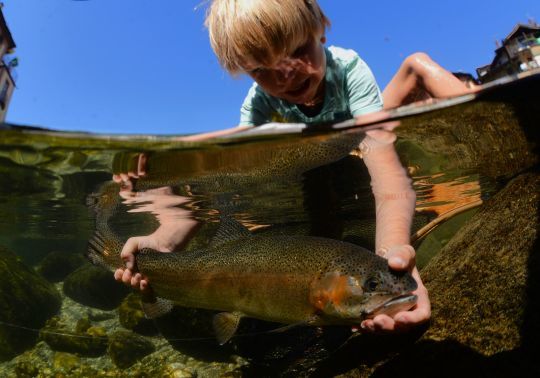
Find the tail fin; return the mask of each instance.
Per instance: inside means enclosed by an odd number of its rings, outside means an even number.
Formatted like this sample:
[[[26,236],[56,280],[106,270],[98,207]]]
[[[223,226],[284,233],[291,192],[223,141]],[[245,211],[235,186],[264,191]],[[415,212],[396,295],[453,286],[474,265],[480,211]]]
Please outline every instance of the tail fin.
[[[122,245],[117,241],[112,238],[110,239],[106,239],[101,232],[98,231],[89,239],[86,257],[95,265],[101,266],[110,270],[114,270],[124,265],[120,255]]]

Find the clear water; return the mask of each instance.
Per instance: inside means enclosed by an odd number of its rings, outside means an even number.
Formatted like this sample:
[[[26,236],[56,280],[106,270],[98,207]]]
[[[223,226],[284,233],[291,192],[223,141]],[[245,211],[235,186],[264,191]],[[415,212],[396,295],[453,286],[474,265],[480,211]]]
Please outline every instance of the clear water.
[[[158,225],[156,213],[182,221],[195,218],[199,223],[196,234],[185,248],[199,248],[210,241],[224,213],[231,215],[255,232],[315,235],[348,240],[373,249],[374,229],[374,206],[367,172],[359,155],[345,150],[328,153],[325,148],[340,139],[360,138],[362,134],[321,133],[313,135],[274,135],[196,144],[179,143],[172,137],[128,137],[54,133],[13,128],[0,129],[0,246],[16,254],[20,263],[38,274],[43,274],[43,265],[51,255],[82,256],[96,227],[96,214],[91,205],[105,195],[112,196],[116,205],[107,220],[122,239],[152,233]],[[117,309],[90,306],[87,300],[78,301],[63,293],[64,277],[53,284],[62,297],[61,309],[42,331],[30,322],[19,322],[0,313],[0,339],[13,340],[13,336],[27,341],[19,349],[1,348],[0,376],[51,376],[55,374],[70,376],[96,374],[154,376],[239,376],[262,372],[281,361],[289,373],[313,366],[299,364],[307,350],[318,362],[347,339],[346,331],[334,329],[324,345],[314,341],[314,331],[291,330],[280,335],[264,332],[276,326],[257,323],[245,327],[236,344],[219,348],[211,335],[208,312],[178,311],[174,330],[171,325],[134,329],[155,347],[153,352],[128,363],[113,361],[111,348],[93,353],[53,342],[47,334],[64,333],[63,338],[104,338],[126,328]],[[413,236],[418,252],[418,265],[424,267],[480,204],[495,193],[507,180],[538,163],[527,127],[538,116],[524,111],[527,106],[509,102],[502,91],[500,99],[477,100],[414,115],[416,109],[401,115],[396,148],[403,164],[412,178],[417,197]],[[147,176],[136,181],[132,190],[110,182],[113,173],[134,171],[139,154],[147,156]],[[175,204],[164,212],[156,208],[154,199],[163,193],[164,187]],[[10,303],[3,303],[3,312],[9,312]],[[137,355],[136,346],[126,354]],[[97,329],[93,335],[86,323]],[[4,299],[13,293],[2,293]]]

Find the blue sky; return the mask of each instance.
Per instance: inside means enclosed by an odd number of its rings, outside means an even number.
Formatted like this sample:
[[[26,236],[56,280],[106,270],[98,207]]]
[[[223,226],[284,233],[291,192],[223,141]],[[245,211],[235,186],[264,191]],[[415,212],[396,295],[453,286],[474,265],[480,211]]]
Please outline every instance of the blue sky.
[[[7,117],[8,122],[66,130],[78,130],[104,133],[181,134],[214,130],[234,126],[238,120],[240,105],[251,83],[248,77],[231,78],[219,66],[210,48],[204,24],[205,0],[4,0],[3,12],[17,46],[15,54],[19,59],[17,88],[14,94]],[[381,88],[385,86],[406,56],[416,51],[425,51],[449,70],[473,72],[477,67],[491,62],[496,41],[504,38],[518,22],[526,23],[530,18],[540,21],[540,0],[458,0],[450,1],[416,0],[402,1],[320,0],[320,5],[332,22],[332,27],[327,34],[328,44],[355,49],[371,67]]]

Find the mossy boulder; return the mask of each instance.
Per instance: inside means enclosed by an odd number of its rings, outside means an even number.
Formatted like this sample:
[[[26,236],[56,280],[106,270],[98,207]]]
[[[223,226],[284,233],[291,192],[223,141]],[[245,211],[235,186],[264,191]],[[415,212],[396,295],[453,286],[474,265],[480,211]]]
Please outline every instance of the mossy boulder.
[[[96,357],[105,354],[108,343],[108,337],[104,328],[91,325],[86,319],[78,322],[75,330],[68,329],[62,321],[57,316],[48,321],[45,327],[40,330],[40,339],[46,342],[53,351],[65,352],[90,357]]]
[[[135,293],[132,293],[126,297],[118,308],[118,316],[121,325],[125,328],[144,335],[154,335],[158,333],[158,331],[154,324],[153,320],[147,318],[142,310],[141,301],[141,296]]]
[[[40,276],[33,270],[21,263],[15,254],[2,247],[0,247],[0,295],[0,341],[0,360],[7,360],[34,344],[37,339],[37,333],[27,329],[40,329],[50,317],[57,313],[61,305],[61,297],[55,287]]]
[[[118,331],[111,335],[109,345],[107,350],[109,355],[117,367],[122,368],[122,369],[130,367],[139,360],[156,350],[153,344],[145,338],[129,331]]]
[[[483,207],[432,261],[421,273],[428,286],[433,304],[432,326],[424,337],[434,340],[450,338],[486,356],[490,356],[519,348],[525,335],[522,333],[531,305],[538,306],[540,278],[537,274],[539,267],[530,264],[539,261],[538,236],[538,206],[540,182],[540,174],[521,175],[493,198],[485,203]],[[527,328],[539,335],[540,327]]]
[[[119,306],[121,302],[132,290],[114,280],[112,272],[100,267],[86,264],[68,275],[64,281],[63,290],[68,297],[81,304],[103,310],[112,310]]]
[[[61,281],[72,272],[85,263],[85,258],[80,254],[61,251],[53,251],[46,255],[41,262],[37,270],[46,279],[51,282],[59,282]]]

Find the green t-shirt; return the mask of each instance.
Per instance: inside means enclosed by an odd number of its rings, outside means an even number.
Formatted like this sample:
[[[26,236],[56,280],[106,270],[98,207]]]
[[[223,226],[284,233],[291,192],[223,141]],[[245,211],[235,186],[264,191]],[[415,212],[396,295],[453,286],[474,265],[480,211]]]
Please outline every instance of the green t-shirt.
[[[269,95],[255,83],[250,89],[241,109],[240,126],[256,126],[272,122],[299,123],[316,123],[339,122],[367,113],[381,110],[383,105],[380,91],[373,75],[366,63],[352,50],[332,46],[325,49],[326,57],[325,90],[325,97],[322,110],[318,115],[311,117],[306,116],[296,105],[289,102]]]

